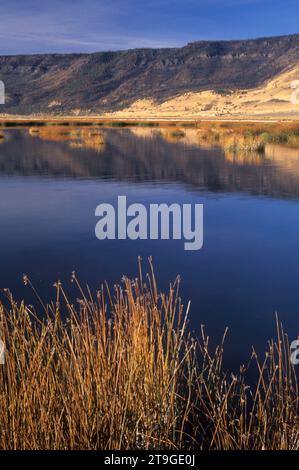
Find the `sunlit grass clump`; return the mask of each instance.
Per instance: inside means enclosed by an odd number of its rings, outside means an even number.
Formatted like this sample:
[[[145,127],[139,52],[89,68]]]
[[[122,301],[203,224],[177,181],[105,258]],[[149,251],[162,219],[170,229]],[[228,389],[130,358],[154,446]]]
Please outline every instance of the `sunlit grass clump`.
[[[287,338],[278,324],[278,342],[271,342],[265,358],[260,362],[254,353],[252,359],[258,371],[257,384],[251,388],[246,383],[246,371],[243,366],[237,375],[224,373],[222,363],[223,343],[212,353],[209,349],[209,341],[202,328],[200,339],[193,339],[187,332],[187,317],[178,295],[178,278],[166,294],[159,292],[152,269],[150,274],[143,278],[141,271],[137,280],[125,279],[111,291],[106,285],[93,296],[89,289],[83,291],[75,275],[72,281],[77,284],[79,298],[75,306],[69,302],[61,285],[56,285],[56,296],[52,304],[42,307],[40,313],[23,303],[17,304],[8,292],[9,307],[1,306],[1,326],[6,348],[5,363],[0,370],[0,449],[266,449],[299,449],[298,391],[295,373],[290,361]]]

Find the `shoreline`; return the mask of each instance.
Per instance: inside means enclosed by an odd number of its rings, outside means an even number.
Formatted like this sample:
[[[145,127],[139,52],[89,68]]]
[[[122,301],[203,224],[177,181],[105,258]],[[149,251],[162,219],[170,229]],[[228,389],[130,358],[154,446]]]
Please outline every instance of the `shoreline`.
[[[249,116],[239,117],[241,116],[231,117],[184,117],[180,118],[176,117],[158,117],[160,116],[148,117],[139,116],[131,117],[119,117],[91,115],[89,116],[70,116],[66,115],[62,116],[30,116],[18,116],[8,115],[0,116],[0,127],[14,127],[18,125],[24,126],[39,125],[107,125],[112,123],[116,125],[138,125],[142,124],[155,125],[198,125],[201,123],[232,123],[247,123],[251,124],[254,123],[275,124],[279,123],[286,124],[299,124],[299,115],[294,117],[280,116],[276,117],[272,116],[263,116],[259,117]]]

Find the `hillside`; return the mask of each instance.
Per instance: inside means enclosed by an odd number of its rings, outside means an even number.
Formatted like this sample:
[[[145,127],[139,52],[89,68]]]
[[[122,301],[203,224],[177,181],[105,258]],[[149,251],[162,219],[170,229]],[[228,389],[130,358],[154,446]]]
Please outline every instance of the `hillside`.
[[[163,49],[141,49],[113,52],[103,52],[91,54],[55,54],[23,56],[0,56],[0,79],[4,81],[6,88],[6,104],[0,108],[1,113],[29,114],[39,112],[48,113],[72,113],[77,114],[100,113],[122,110],[141,100],[150,100],[155,106],[189,93],[193,95],[204,91],[215,94],[219,98],[228,101],[232,92],[242,89],[249,90],[261,87],[277,76],[295,68],[299,63],[299,35],[236,41],[198,41],[181,48]],[[208,107],[210,103],[202,105]]]
[[[224,117],[241,119],[242,117],[261,118],[299,118],[299,104],[294,104],[291,100],[291,96],[293,92],[290,84],[299,78],[299,66],[295,66],[290,70],[279,74],[262,85],[254,88],[249,88],[219,92],[210,90],[197,92],[188,92],[176,97],[168,99],[161,103],[157,103],[152,99],[144,99],[138,100],[127,108],[106,114],[112,118],[125,119],[131,118],[140,119],[153,118],[157,116],[161,119],[206,118],[224,118]]]

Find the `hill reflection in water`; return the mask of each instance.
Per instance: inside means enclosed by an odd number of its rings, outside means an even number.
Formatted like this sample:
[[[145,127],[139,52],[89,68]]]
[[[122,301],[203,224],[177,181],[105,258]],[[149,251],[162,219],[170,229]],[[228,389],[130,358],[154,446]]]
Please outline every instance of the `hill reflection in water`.
[[[0,173],[10,175],[62,177],[112,179],[122,181],[158,181],[183,183],[196,190],[208,190],[214,192],[246,192],[256,195],[264,195],[281,198],[297,198],[299,194],[299,149],[275,144],[266,144],[263,152],[234,150],[228,141],[234,137],[229,136],[219,142],[202,135],[195,129],[186,129],[182,132],[171,128],[161,128],[157,129],[137,127],[128,129],[69,128],[46,127],[41,129],[13,130],[6,131],[0,145]]]
[[[0,141],[0,210],[1,220],[0,243],[0,288],[9,287],[17,300],[25,299],[29,304],[39,305],[34,294],[23,285],[23,274],[27,273],[42,299],[48,301],[53,297],[53,283],[59,278],[75,303],[78,294],[69,280],[73,269],[94,292],[105,279],[111,286],[125,274],[135,277],[138,256],[145,260],[152,255],[161,289],[166,289],[179,273],[182,279],[181,293],[184,303],[191,299],[190,328],[198,332],[201,324],[205,324],[208,333],[217,343],[227,325],[230,330],[229,341],[225,348],[228,366],[237,367],[250,356],[252,344],[264,352],[266,342],[273,333],[276,311],[292,339],[298,336],[299,220],[298,202],[299,190],[299,149],[268,143],[263,147],[253,133],[241,135],[225,128],[222,132],[202,129],[132,127],[120,129],[95,126],[78,128],[45,126],[40,128],[5,130]],[[194,204],[204,204],[204,249],[194,252],[185,251],[181,240],[97,240],[95,236],[95,209],[100,202],[115,203],[119,195],[126,195],[129,202]]]

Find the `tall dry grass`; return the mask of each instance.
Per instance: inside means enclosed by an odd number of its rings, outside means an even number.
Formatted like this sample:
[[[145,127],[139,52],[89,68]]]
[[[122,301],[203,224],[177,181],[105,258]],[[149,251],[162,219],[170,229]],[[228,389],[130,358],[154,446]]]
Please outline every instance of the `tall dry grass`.
[[[152,269],[144,279],[140,268],[139,277],[133,280],[126,278],[111,291],[105,286],[93,296],[88,287],[84,292],[74,273],[73,281],[78,287],[79,301],[74,305],[69,302],[61,284],[56,284],[56,297],[52,304],[42,307],[40,315],[29,306],[15,303],[8,291],[9,307],[0,306],[1,330],[6,346],[5,365],[0,368],[0,449],[204,449],[299,449],[298,392],[295,371],[290,363],[288,342],[279,323],[277,341],[269,343],[269,351],[262,362],[252,353],[258,372],[258,383],[251,388],[246,384],[246,371],[243,367],[237,376],[224,373],[222,363],[224,342],[211,354],[208,340],[202,328],[200,339],[193,339],[187,332],[187,317],[178,295],[179,279],[170,287],[167,295],[159,292]]]

